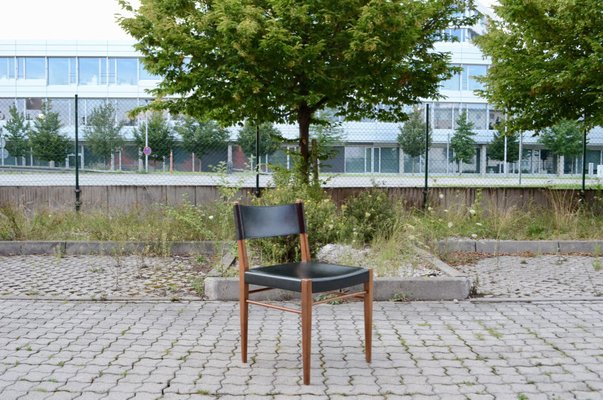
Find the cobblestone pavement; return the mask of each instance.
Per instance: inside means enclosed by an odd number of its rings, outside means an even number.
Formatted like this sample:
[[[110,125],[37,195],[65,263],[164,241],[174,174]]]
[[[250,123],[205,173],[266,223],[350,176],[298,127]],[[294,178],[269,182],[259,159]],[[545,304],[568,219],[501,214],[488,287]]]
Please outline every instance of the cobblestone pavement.
[[[43,256],[29,255],[0,257],[0,297],[23,298],[32,298],[39,297],[80,299],[151,298],[176,299],[198,298],[202,290],[202,279],[208,271],[207,263],[199,263],[195,257],[169,257],[165,258],[134,256]]]
[[[240,363],[238,332],[238,305],[234,302],[77,302],[16,300],[0,300],[0,400],[31,399],[242,399],[244,395],[251,399],[510,399],[603,399],[603,301],[527,302],[375,302],[373,362],[367,365],[363,358],[362,303],[318,306],[314,315],[312,386],[302,386],[299,344],[299,323],[296,315],[251,306],[250,319],[250,364]]]
[[[536,257],[502,256],[482,259],[474,265],[459,266],[455,268],[472,276],[477,283],[476,287],[480,296],[489,297],[497,297],[530,298],[539,297],[572,298],[599,297],[603,296],[603,258],[597,257],[553,255],[545,255]]]

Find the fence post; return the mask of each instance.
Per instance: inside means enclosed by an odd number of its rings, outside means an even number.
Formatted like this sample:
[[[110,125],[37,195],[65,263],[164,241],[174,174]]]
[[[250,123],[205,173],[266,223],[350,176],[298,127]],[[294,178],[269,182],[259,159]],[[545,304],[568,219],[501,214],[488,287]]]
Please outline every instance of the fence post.
[[[426,210],[428,207],[428,182],[429,170],[428,166],[429,160],[429,124],[430,120],[429,115],[429,105],[427,102],[426,107],[426,117],[425,140],[425,176],[424,180],[423,203],[423,208]]]
[[[78,96],[76,93],[75,98],[75,110],[74,114],[75,118],[75,210],[79,213],[81,205],[80,195],[81,193],[79,182],[79,131],[78,102]]]

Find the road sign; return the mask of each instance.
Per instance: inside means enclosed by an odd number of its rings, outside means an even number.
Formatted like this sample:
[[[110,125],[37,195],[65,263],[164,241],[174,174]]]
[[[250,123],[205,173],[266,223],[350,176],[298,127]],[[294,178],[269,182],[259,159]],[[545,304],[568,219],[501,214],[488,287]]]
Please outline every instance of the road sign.
[[[0,148],[4,148],[6,144],[6,141],[4,137],[0,137]]]
[[[143,150],[143,154],[148,156],[149,155],[152,153],[152,149],[148,146],[145,146]]]

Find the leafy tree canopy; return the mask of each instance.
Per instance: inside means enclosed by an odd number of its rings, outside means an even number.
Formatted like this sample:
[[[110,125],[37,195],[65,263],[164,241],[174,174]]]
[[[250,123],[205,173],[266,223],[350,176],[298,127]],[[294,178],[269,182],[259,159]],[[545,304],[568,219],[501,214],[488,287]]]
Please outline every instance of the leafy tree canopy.
[[[601,60],[603,56],[603,17],[600,0],[499,0],[499,6],[493,6],[498,18],[491,20],[487,33],[475,40],[483,53],[493,60],[484,81],[486,86],[484,93],[491,104],[502,110],[508,110],[512,117],[509,122],[512,129],[543,129],[562,119],[577,120],[585,116],[587,127],[603,124],[603,73]]]
[[[15,105],[11,105],[9,108],[9,118],[4,126],[8,134],[6,137],[6,143],[5,147],[9,154],[16,158],[21,157],[26,155],[29,148],[27,133],[30,128],[29,122],[26,122],[24,116],[20,113],[18,111]]]
[[[568,157],[574,157],[580,155],[583,150],[583,132],[581,131],[579,123],[575,121],[563,120],[553,126],[542,131],[539,138],[539,142],[543,144],[546,148],[556,155],[562,155]]]
[[[269,123],[263,123],[259,125],[260,140],[259,143],[259,152],[260,156],[273,154],[275,152],[279,149],[284,140],[279,130]],[[237,142],[241,147],[246,155],[251,156],[256,154],[256,146],[257,126],[247,121],[244,126],[239,130]]]
[[[309,0],[305,1],[271,0],[140,0],[140,8],[134,9],[127,0],[119,0],[121,6],[131,16],[119,18],[121,26],[138,41],[136,47],[143,55],[146,69],[164,78],[152,92],[158,100],[151,107],[166,108],[174,112],[218,121],[226,127],[251,118],[252,122],[295,123],[299,124],[299,146],[302,157],[300,173],[308,177],[309,143],[309,128],[316,112],[328,106],[349,119],[371,118],[396,121],[405,120],[404,105],[418,103],[421,98],[439,98],[438,83],[450,77],[454,69],[449,63],[449,53],[435,51],[433,45],[441,39],[442,31],[449,26],[471,24],[475,19],[463,17],[466,7],[473,8],[473,0]]]
[[[176,132],[182,137],[183,143],[183,147],[188,151],[195,154],[199,158],[213,150],[224,150],[228,147],[229,134],[227,130],[221,127],[214,121],[199,121],[193,117],[183,116],[175,127]]]
[[[450,146],[453,151],[453,160],[459,163],[470,163],[477,150],[475,149],[476,143],[473,137],[476,133],[472,131],[474,124],[467,120],[466,112],[462,112],[456,120],[456,128],[453,136],[450,142]]]
[[[44,161],[53,161],[57,163],[64,162],[71,149],[71,141],[67,137],[60,133],[61,126],[59,113],[51,111],[51,106],[48,102],[42,105],[43,113],[38,116],[34,121],[33,126],[29,133],[29,138],[34,157]]]
[[[400,133],[398,135],[398,142],[402,151],[412,157],[417,157],[424,153],[425,151],[426,124],[424,120],[423,114],[419,108],[414,108],[412,114],[410,114],[409,118],[400,129]],[[431,128],[428,133],[428,146],[431,146],[432,141]]]
[[[507,139],[507,162],[514,162],[519,160],[519,139],[517,134],[513,133],[505,135],[505,132],[497,131],[494,136],[487,149],[488,157],[493,160],[504,161],[505,157],[505,136]]]
[[[124,143],[124,139],[121,130],[124,126],[124,122],[117,122],[115,107],[110,103],[106,103],[93,109],[92,113],[88,119],[88,123],[84,130],[84,138],[90,147],[92,152],[102,157],[106,161],[116,149],[122,147]]]
[[[152,151],[149,157],[153,162],[162,161],[164,157],[168,157],[175,144],[175,138],[172,130],[162,112],[152,112],[149,118],[142,123],[133,132],[136,145],[142,150],[145,145],[145,137],[148,136],[148,144]]]

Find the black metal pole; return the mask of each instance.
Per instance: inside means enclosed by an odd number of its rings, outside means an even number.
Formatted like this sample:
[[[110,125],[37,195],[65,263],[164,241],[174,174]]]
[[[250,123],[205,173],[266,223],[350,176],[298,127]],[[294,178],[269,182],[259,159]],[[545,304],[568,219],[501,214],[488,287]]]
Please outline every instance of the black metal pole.
[[[260,197],[259,179],[259,172],[260,142],[260,129],[258,124],[256,127],[256,167],[255,165],[256,171],[256,182],[255,195],[256,197]]]
[[[81,192],[79,182],[79,138],[78,133],[79,124],[78,109],[78,96],[76,93],[75,98],[75,151],[75,208],[76,212],[80,211],[81,202],[80,197]]]
[[[423,201],[424,199],[423,208],[427,210],[428,204],[428,181],[429,171],[428,166],[429,158],[428,153],[429,155],[429,123],[430,119],[429,112],[429,104],[426,104],[426,117],[425,140],[425,173],[424,182]]]
[[[586,123],[583,129],[583,141],[582,170],[582,191],[581,195],[583,202],[585,199],[586,180],[585,182],[586,175],[586,164],[587,142],[587,132]]]

